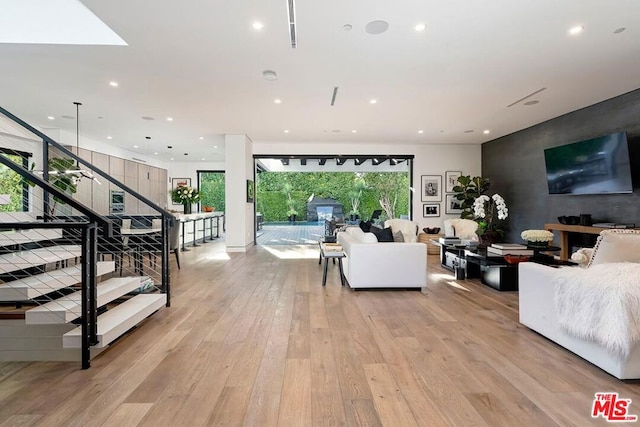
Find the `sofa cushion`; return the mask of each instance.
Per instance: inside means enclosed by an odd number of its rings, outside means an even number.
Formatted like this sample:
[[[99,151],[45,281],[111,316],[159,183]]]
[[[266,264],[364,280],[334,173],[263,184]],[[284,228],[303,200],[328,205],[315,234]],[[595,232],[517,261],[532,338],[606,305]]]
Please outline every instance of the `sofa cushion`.
[[[613,229],[615,230],[604,230],[600,233],[593,251],[588,267],[598,264],[616,262],[640,262],[640,230]]]
[[[371,231],[376,237],[379,243],[380,242],[394,242],[393,234],[391,228],[387,228],[381,229],[375,226],[371,226]]]
[[[378,243],[377,237],[373,233],[369,232],[364,232],[358,227],[352,226],[354,227],[349,227],[344,231],[353,237],[359,242],[364,243]]]
[[[405,242],[403,234],[401,231],[397,231],[393,233],[393,236],[394,242],[398,243],[401,242]]]

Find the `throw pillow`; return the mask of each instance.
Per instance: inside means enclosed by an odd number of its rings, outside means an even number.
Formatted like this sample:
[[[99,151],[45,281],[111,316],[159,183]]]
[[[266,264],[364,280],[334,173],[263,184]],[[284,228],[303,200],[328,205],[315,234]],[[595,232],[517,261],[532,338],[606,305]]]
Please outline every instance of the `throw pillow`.
[[[400,231],[396,231],[398,232],[393,233],[393,236],[394,242],[405,242],[405,240],[402,232]]]
[[[360,221],[359,226],[362,230],[364,232],[370,232],[370,229],[372,226],[370,221],[364,222],[365,221]]]
[[[381,229],[375,226],[371,226],[370,231],[370,232],[374,233],[379,243],[380,242],[394,242],[393,234],[390,228]]]
[[[633,230],[620,229],[616,230],[605,230],[600,233],[593,251],[588,267],[598,264],[616,262],[640,262],[640,230]]]

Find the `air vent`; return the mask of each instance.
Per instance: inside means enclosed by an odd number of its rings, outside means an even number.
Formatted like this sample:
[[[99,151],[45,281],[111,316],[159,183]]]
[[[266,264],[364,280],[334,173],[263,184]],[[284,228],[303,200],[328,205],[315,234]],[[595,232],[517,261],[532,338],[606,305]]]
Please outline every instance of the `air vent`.
[[[334,86],[331,102],[331,106],[334,106],[337,95],[338,89],[337,85],[335,88]]]
[[[133,157],[132,158],[133,160],[144,163],[147,163],[147,161],[145,160]]]
[[[508,108],[521,102],[543,91],[547,89],[546,88],[542,88],[518,100],[507,106],[507,108]]]
[[[295,0],[287,0],[288,4],[288,9],[287,7],[288,13],[289,31],[291,46],[293,49],[297,48],[297,32],[296,28],[295,5]]]

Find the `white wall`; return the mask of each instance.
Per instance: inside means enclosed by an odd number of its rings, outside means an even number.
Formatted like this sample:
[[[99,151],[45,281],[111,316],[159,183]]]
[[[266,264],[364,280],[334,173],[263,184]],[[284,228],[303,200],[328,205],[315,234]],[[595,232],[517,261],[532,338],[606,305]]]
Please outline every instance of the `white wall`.
[[[246,202],[247,180],[254,180],[252,149],[252,141],[244,135],[225,135],[226,149],[225,191],[226,195],[225,205],[226,230],[225,239],[228,252],[244,252],[249,246],[253,245],[255,217],[254,212],[254,204]]]
[[[420,187],[421,175],[441,175],[444,184],[445,171],[461,171],[463,175],[477,176],[481,174],[481,145],[451,144],[431,144],[427,145],[413,144],[348,143],[324,142],[309,143],[305,142],[265,142],[253,141],[253,154],[268,154],[317,155],[321,154],[332,155],[361,155],[414,155],[413,174],[413,185],[416,190],[413,194],[413,219],[419,223],[421,229],[425,227],[442,227],[444,219],[458,217],[458,215],[445,215],[445,196],[443,192],[440,204],[440,217],[423,218],[423,203],[419,192]]]

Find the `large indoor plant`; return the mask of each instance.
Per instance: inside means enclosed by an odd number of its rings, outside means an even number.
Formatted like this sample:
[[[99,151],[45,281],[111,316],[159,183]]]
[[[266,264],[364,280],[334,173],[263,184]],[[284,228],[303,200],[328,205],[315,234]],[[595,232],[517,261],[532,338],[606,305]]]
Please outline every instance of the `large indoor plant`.
[[[186,186],[177,186],[172,192],[172,202],[177,203],[183,204],[184,212],[186,215],[191,213],[192,204],[197,203],[200,199],[200,195],[198,190],[194,188]]]
[[[460,202],[462,211],[460,215],[461,218],[470,219],[475,219],[473,208],[474,203],[478,197],[486,193],[489,189],[491,185],[489,179],[483,178],[480,176],[472,177],[468,175],[466,176],[460,176],[458,179],[458,185],[453,187],[454,194],[454,198]]]

